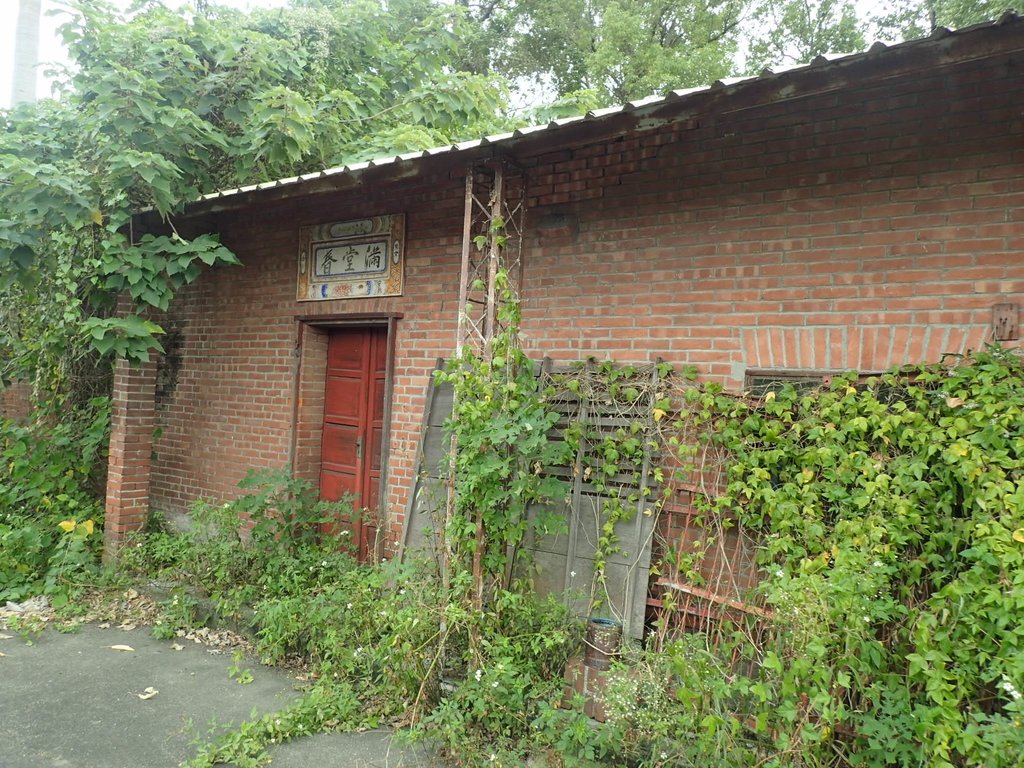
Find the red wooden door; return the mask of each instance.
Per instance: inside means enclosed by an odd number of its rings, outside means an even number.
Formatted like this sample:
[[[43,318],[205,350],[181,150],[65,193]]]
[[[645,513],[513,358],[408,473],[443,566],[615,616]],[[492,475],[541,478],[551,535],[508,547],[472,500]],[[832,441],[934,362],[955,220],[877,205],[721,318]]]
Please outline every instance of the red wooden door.
[[[336,502],[346,494],[353,495],[356,514],[351,519],[339,521],[341,527],[331,526],[333,534],[348,528],[358,548],[358,557],[365,561],[373,557],[377,528],[383,430],[385,383],[387,363],[387,329],[371,327],[339,330],[331,333],[329,340],[321,459],[320,492],[323,499]]]

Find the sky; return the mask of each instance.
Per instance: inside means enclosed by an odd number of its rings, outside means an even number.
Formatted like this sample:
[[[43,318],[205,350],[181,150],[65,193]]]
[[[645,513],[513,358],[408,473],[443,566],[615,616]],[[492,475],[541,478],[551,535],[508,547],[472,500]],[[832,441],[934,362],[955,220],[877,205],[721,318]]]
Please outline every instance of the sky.
[[[15,34],[18,12],[18,0],[0,0],[0,108],[9,107],[11,98]],[[67,6],[58,0],[43,0],[40,27],[40,58],[43,63],[60,62],[65,60],[56,32],[63,20],[59,14],[60,9]],[[245,10],[260,7],[284,7],[288,0],[217,0],[218,4],[229,6]],[[44,97],[50,95],[50,84],[43,74],[41,69],[37,83],[37,96]],[[130,5],[131,0],[111,0],[114,5],[126,8]],[[168,5],[189,5],[188,0],[172,0]],[[58,12],[57,16],[47,12]]]

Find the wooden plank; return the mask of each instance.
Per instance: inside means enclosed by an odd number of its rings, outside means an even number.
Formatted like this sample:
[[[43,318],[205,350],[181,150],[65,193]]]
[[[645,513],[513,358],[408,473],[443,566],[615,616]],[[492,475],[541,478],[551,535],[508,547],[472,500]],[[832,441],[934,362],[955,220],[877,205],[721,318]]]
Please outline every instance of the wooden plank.
[[[425,409],[416,454],[416,472],[407,502],[398,555],[403,560],[407,551],[429,549],[431,525],[431,495],[434,490],[429,482],[430,477],[436,478],[439,471],[439,464],[435,462],[433,476],[425,473],[424,450],[432,431],[436,434],[438,425],[431,422],[439,420],[441,425],[451,412],[452,400],[447,398],[448,414],[442,417],[436,401],[446,402],[436,394],[440,388],[436,384],[433,372],[429,377],[425,401]],[[437,358],[435,372],[443,369],[445,362],[443,358]]]

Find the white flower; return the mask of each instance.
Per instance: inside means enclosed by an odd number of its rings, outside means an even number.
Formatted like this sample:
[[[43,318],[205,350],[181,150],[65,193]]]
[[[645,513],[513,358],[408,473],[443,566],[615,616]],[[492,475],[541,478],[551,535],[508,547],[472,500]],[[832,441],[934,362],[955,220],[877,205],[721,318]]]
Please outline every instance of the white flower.
[[[497,757],[496,754],[491,753],[490,758],[489,757],[490,762],[492,762],[496,761]]]
[[[1009,678],[1005,675],[1003,675],[1001,686],[1015,701],[1021,700],[1022,696],[1021,692],[1017,690]]]
[[[875,560],[872,567],[879,568],[883,567],[883,563],[881,561]]]
[[[777,578],[781,578],[784,576],[784,572],[780,569],[779,569],[775,571],[775,575]]]
[[[326,567],[328,564],[326,560],[323,560],[321,564],[322,567]]]
[[[482,673],[483,675],[482,669],[477,669],[475,673],[475,679],[479,682],[482,678]]]
[[[353,606],[352,607],[352,603],[348,603],[347,606],[347,610],[351,610]]]
[[[496,681],[492,682],[492,688],[497,688],[498,686],[498,681],[494,680]]]
[[[571,571],[570,574],[570,576],[571,578],[575,578],[577,574],[576,573],[575,571]]]

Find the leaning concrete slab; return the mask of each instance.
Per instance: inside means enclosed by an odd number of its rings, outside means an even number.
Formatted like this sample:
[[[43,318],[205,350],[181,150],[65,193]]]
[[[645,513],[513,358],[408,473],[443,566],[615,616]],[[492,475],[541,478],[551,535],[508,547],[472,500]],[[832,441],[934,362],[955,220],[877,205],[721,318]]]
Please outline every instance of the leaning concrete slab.
[[[244,666],[252,671],[254,681],[242,686],[228,675],[233,662],[230,652],[182,640],[178,651],[172,642],[154,640],[146,627],[127,631],[86,624],[77,634],[61,634],[48,629],[29,646],[16,636],[0,640],[0,766],[11,768],[162,768],[179,765],[195,753],[197,741],[204,740],[212,724],[222,726],[279,709],[298,694],[298,682],[288,672],[247,661]],[[415,768],[438,764],[424,753],[391,745],[388,731],[359,734],[332,734],[300,739],[275,749],[272,764],[286,768],[315,765],[319,768]],[[148,688],[159,693],[143,700]],[[127,646],[133,650],[117,650],[112,646]]]

